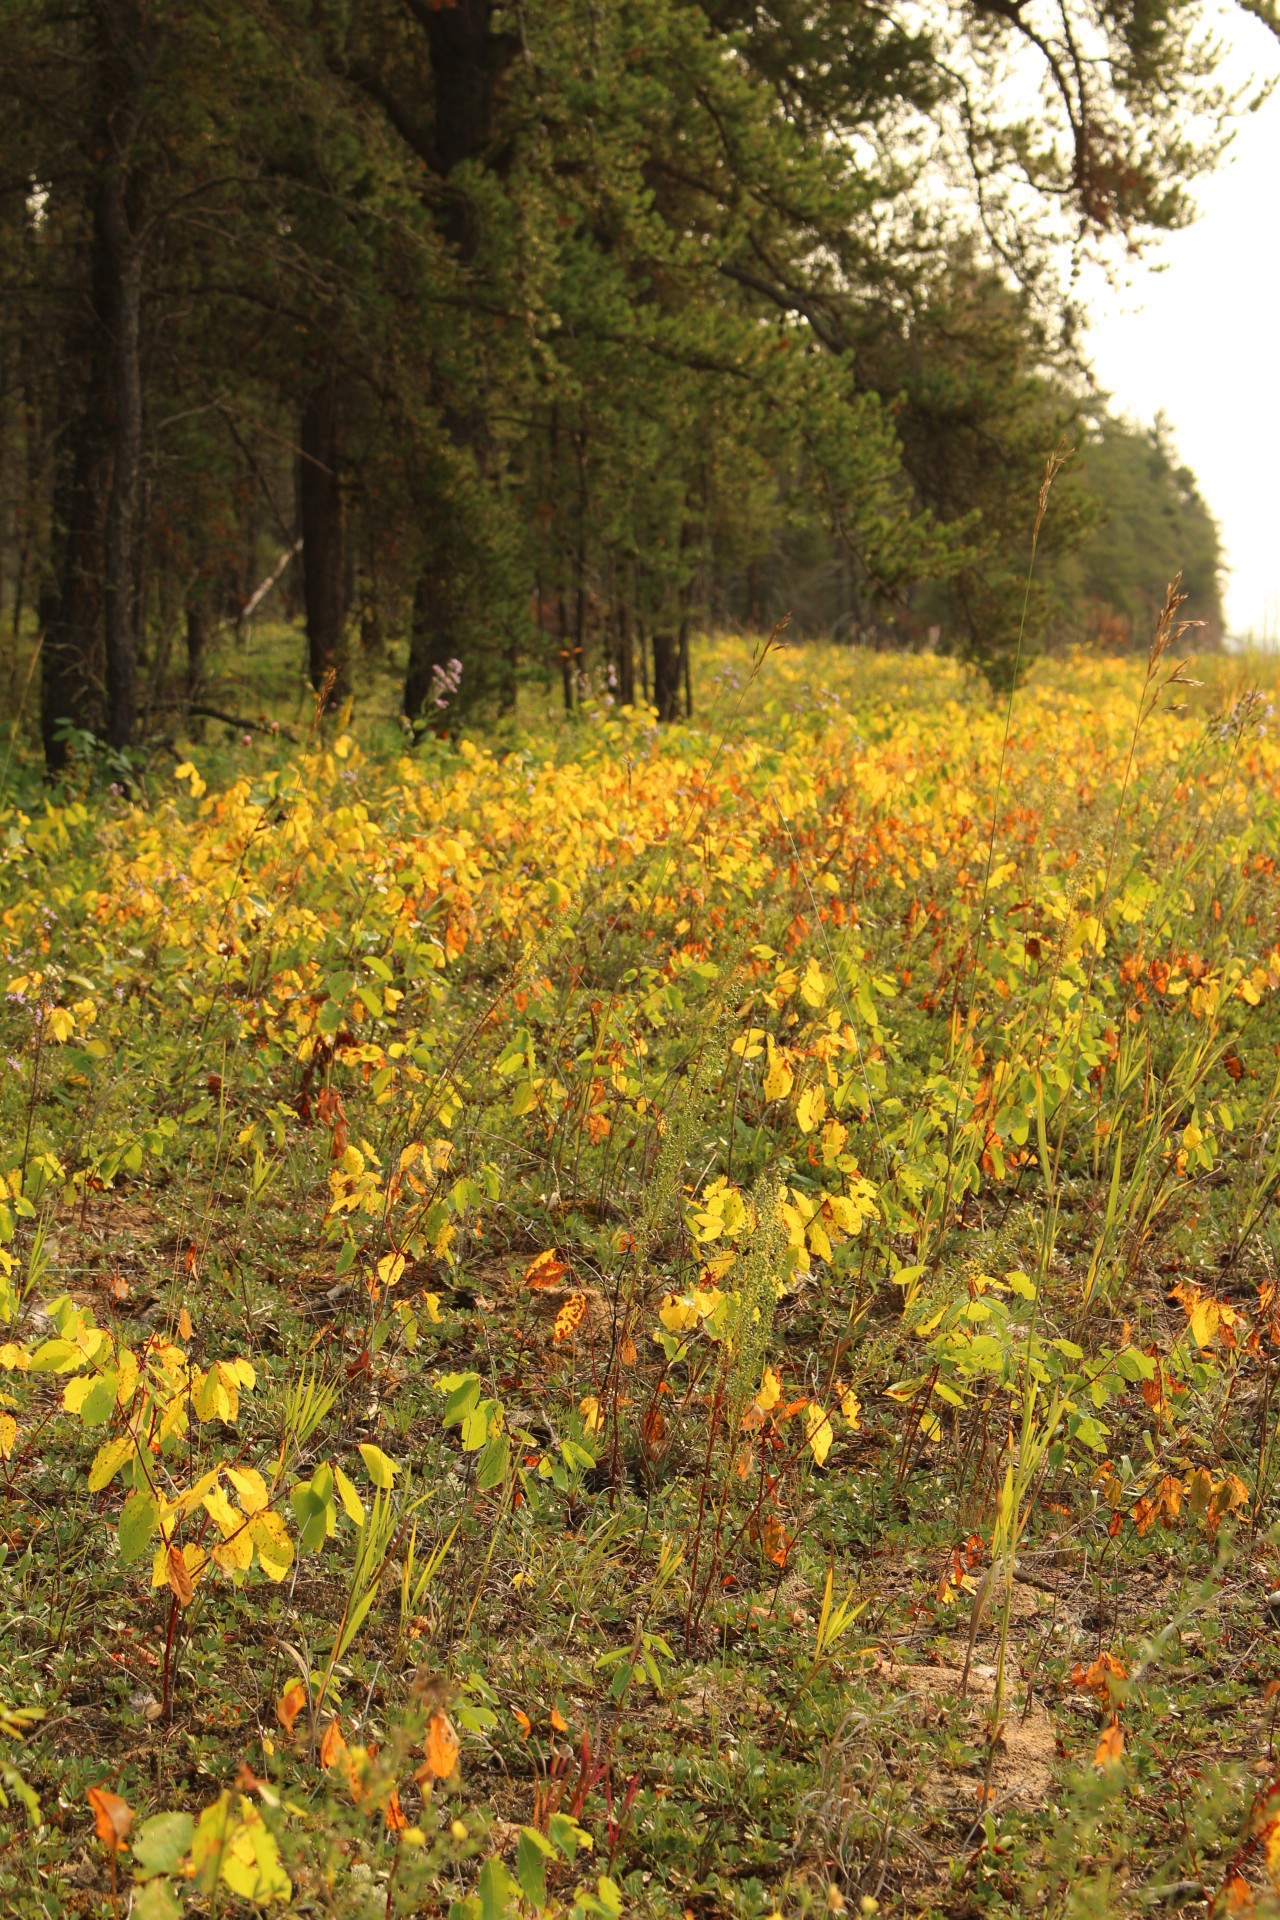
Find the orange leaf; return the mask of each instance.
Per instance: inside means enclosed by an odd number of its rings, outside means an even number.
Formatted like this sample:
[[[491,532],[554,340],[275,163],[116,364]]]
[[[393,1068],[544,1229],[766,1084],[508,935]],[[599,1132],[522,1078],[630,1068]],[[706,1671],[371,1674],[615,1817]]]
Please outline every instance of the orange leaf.
[[[448,1716],[442,1710],[431,1714],[424,1749],[428,1769],[435,1778],[446,1779],[456,1771],[459,1752],[458,1736]]]
[[[396,1833],[404,1831],[408,1825],[408,1821],[402,1809],[397,1789],[392,1788],[384,1810],[384,1819],[387,1830]]]
[[[1211,1905],[1210,1911],[1215,1916],[1248,1913],[1256,1911],[1255,1895],[1248,1882],[1240,1875],[1233,1872],[1223,1884]]]
[[[182,1553],[175,1545],[169,1545],[166,1558],[166,1569],[167,1583],[183,1608],[189,1606],[194,1597],[194,1584]]]
[[[560,1733],[568,1733],[568,1724],[557,1709],[553,1707],[550,1717],[550,1723],[553,1730]]]
[[[342,1734],[338,1718],[334,1716],[327,1726],[321,1742],[319,1757],[322,1768],[327,1770],[347,1754],[347,1744]]]
[[[276,1710],[277,1719],[285,1730],[287,1735],[292,1736],[297,1718],[307,1703],[307,1688],[299,1681],[291,1684],[277,1703]]]
[[[193,1331],[193,1324],[188,1310],[184,1305],[180,1311],[178,1318],[178,1329],[179,1337],[185,1341],[189,1341],[192,1337]]]
[[[1127,1678],[1127,1670],[1123,1662],[1109,1653],[1104,1652],[1095,1659],[1086,1671],[1077,1665],[1072,1672],[1073,1684],[1096,1694],[1099,1699],[1105,1702],[1109,1700],[1115,1690],[1111,1682]]]
[[[1095,1766],[1102,1767],[1118,1763],[1122,1757],[1124,1745],[1124,1736],[1119,1726],[1117,1718],[1113,1717],[1104,1729],[1098,1742],[1094,1757]]]
[[[122,1851],[134,1821],[134,1811],[124,1799],[104,1788],[90,1787],[87,1793],[88,1802],[93,1812],[96,1835],[109,1852],[116,1853]]]
[[[530,1717],[521,1710],[512,1708],[512,1713],[521,1729],[524,1738],[529,1738],[532,1730],[532,1723]]]
[[[553,1248],[538,1254],[525,1270],[524,1281],[532,1289],[544,1289],[554,1287],[570,1269]]]

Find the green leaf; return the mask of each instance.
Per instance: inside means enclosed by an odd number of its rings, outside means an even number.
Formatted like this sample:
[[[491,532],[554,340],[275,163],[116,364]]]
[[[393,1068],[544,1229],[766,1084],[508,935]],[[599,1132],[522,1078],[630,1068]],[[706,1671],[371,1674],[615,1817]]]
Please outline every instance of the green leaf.
[[[192,1816],[184,1812],[164,1812],[151,1817],[138,1827],[132,1839],[132,1849],[136,1867],[145,1876],[174,1873],[191,1847],[196,1825]]]
[[[510,1459],[510,1442],[506,1434],[498,1434],[488,1441],[480,1455],[477,1463],[476,1486],[478,1491],[487,1491],[501,1484],[507,1477]]]
[[[35,1373],[46,1372],[66,1372],[76,1370],[86,1358],[78,1346],[64,1339],[52,1339],[43,1343],[31,1357],[30,1371]]]
[[[480,1874],[477,1891],[480,1905],[481,1920],[506,1920],[517,1896],[517,1885],[500,1859],[493,1857],[486,1862]]]
[[[478,1374],[470,1373],[459,1376],[451,1376],[449,1380],[441,1383],[450,1389],[442,1417],[442,1423],[447,1428],[461,1422],[475,1405],[479,1398],[480,1379]]]
[[[158,1522],[158,1509],[156,1499],[149,1489],[139,1489],[131,1494],[125,1503],[118,1525],[118,1536],[121,1561],[127,1565],[137,1560],[143,1553]]]
[[[131,1920],[181,1920],[182,1910],[168,1882],[162,1878],[156,1878],[145,1883],[137,1893],[130,1908]]]
[[[555,1857],[555,1850],[549,1840],[532,1828],[521,1828],[517,1849],[516,1875],[525,1898],[539,1909],[548,1905],[545,1879],[547,1859]]]
[[[80,1407],[80,1417],[85,1428],[103,1425],[109,1420],[115,1408],[119,1377],[118,1373],[110,1372],[95,1380]]]

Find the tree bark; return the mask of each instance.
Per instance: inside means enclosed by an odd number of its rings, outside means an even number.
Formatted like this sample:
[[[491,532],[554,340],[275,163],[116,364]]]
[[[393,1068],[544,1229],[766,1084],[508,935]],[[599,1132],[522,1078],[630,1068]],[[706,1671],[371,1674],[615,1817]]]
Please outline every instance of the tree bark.
[[[660,722],[669,724],[679,717],[682,687],[682,666],[680,642],[677,633],[668,628],[655,628],[652,639],[653,659],[653,698]]]
[[[314,388],[301,415],[300,440],[299,504],[302,540],[304,599],[310,680],[317,694],[324,693],[326,706],[332,710],[346,699],[351,689],[345,627],[345,571],[343,557],[341,495],[339,473],[340,441],[337,380],[331,375]]]
[[[186,691],[188,703],[196,701],[202,689],[207,629],[206,613],[203,601],[193,595],[188,601],[186,608]]]
[[[142,393],[139,348],[142,258],[126,212],[124,180],[113,164],[102,189],[96,215],[101,227],[108,299],[108,321],[112,352],[112,395],[115,419],[113,474],[107,517],[103,586],[108,742],[117,750],[129,749],[135,740],[137,717],[137,659],[134,614],[134,549],[142,439]]]

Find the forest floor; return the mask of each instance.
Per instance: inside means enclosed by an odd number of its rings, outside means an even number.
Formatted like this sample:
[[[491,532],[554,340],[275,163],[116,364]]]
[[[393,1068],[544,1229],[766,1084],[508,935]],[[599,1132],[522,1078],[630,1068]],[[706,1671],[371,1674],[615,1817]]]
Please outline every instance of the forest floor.
[[[1040,663],[1006,712],[951,663],[720,642],[703,657],[717,696],[705,723],[666,731],[608,706],[502,744],[443,738],[399,754],[355,722],[305,740],[211,738],[128,797],[95,786],[0,808],[0,1824],[0,1906],[6,1914],[400,1913],[749,1916],[1277,1911],[1280,1858],[1277,1190],[1280,1185],[1280,749],[1254,663],[1146,661]]]

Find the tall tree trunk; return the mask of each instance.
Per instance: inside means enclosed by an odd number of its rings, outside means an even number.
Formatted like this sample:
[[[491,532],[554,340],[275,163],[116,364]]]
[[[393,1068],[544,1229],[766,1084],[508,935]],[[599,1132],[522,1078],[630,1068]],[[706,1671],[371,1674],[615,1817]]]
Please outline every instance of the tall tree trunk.
[[[433,171],[445,181],[462,162],[481,158],[489,146],[495,85],[510,48],[506,39],[490,31],[496,0],[453,0],[445,6],[431,0],[412,9],[426,36],[433,81],[434,111],[432,144],[421,153]],[[459,530],[448,533],[427,556],[415,593],[403,706],[407,717],[416,721],[431,690],[431,667],[460,657],[467,665],[472,620],[471,581],[484,576],[487,560],[482,547],[470,566],[458,567],[458,556],[476,536],[458,506]],[[474,260],[479,240],[473,203],[466,192],[449,187],[441,198],[441,233],[464,267]],[[487,422],[482,408],[450,406],[446,398],[441,423],[455,446],[470,450],[483,477],[487,458]],[[499,695],[504,706],[515,702],[514,643],[503,650],[498,663]],[[482,684],[485,676],[471,668],[472,684]]]
[[[351,692],[345,629],[345,583],[339,467],[340,443],[337,380],[331,375],[314,388],[301,415],[300,440],[299,503],[303,556],[304,603],[310,680],[317,693],[326,690],[326,705],[332,710]]]
[[[78,422],[74,445],[60,453],[53,500],[53,528],[58,555],[57,566],[39,594],[38,621],[41,634],[40,719],[46,765],[50,773],[62,772],[70,755],[65,728],[89,728],[96,719],[95,683],[98,679],[102,609],[101,502],[107,475],[101,421],[88,418],[88,407]]]
[[[142,439],[142,393],[139,344],[141,297],[141,256],[128,220],[123,179],[113,165],[102,188],[97,215],[101,226],[112,354],[112,395],[115,419],[113,474],[107,517],[103,586],[106,661],[107,739],[118,751],[133,746],[137,721],[137,660],[134,615],[134,549]]]
[[[203,601],[194,590],[186,605],[186,695],[188,703],[195,701],[202,690],[207,632],[206,609]]]
[[[680,710],[682,671],[681,648],[677,633],[665,626],[654,630],[652,641],[653,657],[653,699],[661,722],[668,723],[678,719]]]
[[[68,342],[68,365],[85,364],[88,372],[78,391],[69,391],[70,408],[55,435],[55,463],[51,519],[52,567],[39,592],[37,611],[41,642],[40,719],[46,767],[54,775],[65,767],[69,754],[65,728],[92,729],[100,724],[103,616],[103,508],[111,468],[107,419],[110,402],[110,374],[102,326],[92,323],[86,328],[76,328]],[[96,249],[92,312],[101,313],[101,252]]]

